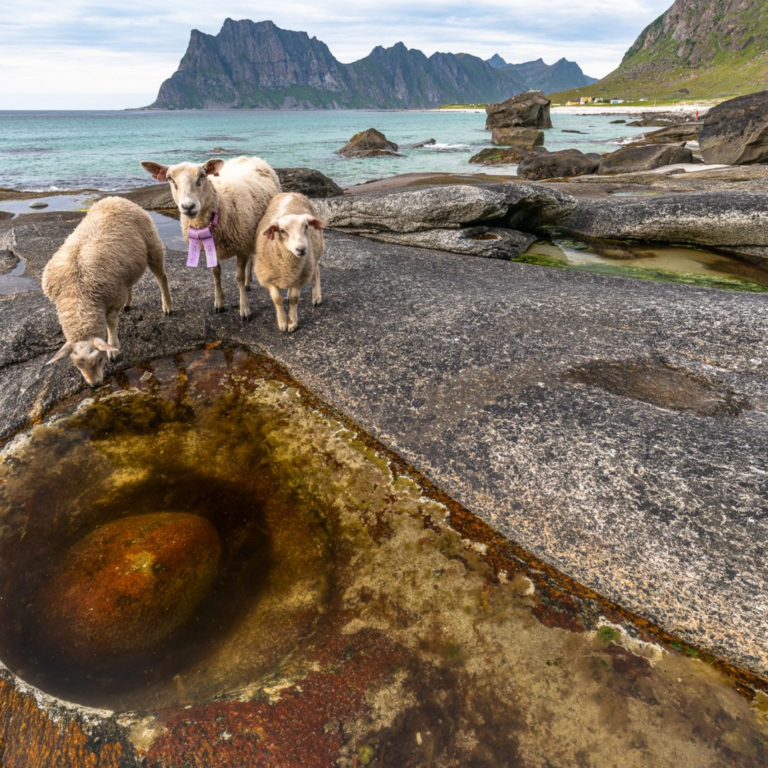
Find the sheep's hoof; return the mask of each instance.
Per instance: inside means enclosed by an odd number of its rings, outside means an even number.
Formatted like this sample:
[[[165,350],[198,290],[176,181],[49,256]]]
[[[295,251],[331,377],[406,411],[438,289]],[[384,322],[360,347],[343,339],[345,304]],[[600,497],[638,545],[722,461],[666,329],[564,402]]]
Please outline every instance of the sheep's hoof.
[[[220,314],[226,312],[226,307],[222,306],[220,307],[215,307],[214,312],[215,310],[215,314]]]
[[[163,309],[164,315],[168,317],[173,315],[173,310],[171,309],[165,309],[164,311]]]
[[[126,304],[123,308],[123,312],[129,312],[132,308],[130,304]]]
[[[251,318],[251,314],[241,314],[240,316],[243,323],[249,322]]]
[[[288,325],[287,330],[288,333],[292,333],[297,329],[298,325],[299,324],[290,324],[292,325]]]
[[[245,287],[245,291],[250,292],[252,291],[252,286],[250,285],[246,285]]]
[[[322,302],[321,298],[320,300],[313,300],[313,306],[316,307],[320,306]]]
[[[119,359],[121,355],[120,351],[116,351],[118,352],[108,352],[107,354],[109,361],[113,363]]]

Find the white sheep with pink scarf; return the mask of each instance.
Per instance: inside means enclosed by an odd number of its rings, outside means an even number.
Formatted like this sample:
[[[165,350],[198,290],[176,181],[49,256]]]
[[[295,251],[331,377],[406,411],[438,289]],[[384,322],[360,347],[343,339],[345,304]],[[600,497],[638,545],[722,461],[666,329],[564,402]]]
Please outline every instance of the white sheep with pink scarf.
[[[239,290],[239,308],[241,317],[244,321],[250,318],[248,295],[252,278],[256,231],[271,199],[281,191],[279,180],[274,170],[261,158],[241,156],[227,161],[216,158],[201,164],[185,163],[169,166],[147,161],[141,161],[142,167],[159,182],[168,181],[175,202],[181,215],[182,232],[189,245],[188,266],[197,266],[204,256],[206,265],[211,268],[215,286],[214,312],[225,312],[225,301],[221,283],[221,271],[220,262],[233,257],[237,259],[236,279]]]

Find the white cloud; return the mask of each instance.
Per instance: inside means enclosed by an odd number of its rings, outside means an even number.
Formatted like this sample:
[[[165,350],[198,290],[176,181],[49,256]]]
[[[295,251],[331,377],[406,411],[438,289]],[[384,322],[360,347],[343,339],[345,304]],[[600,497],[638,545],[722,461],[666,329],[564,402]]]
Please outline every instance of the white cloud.
[[[550,63],[564,56],[579,63],[586,73],[600,78],[613,69],[644,26],[665,10],[672,0],[585,0],[577,4],[569,0],[480,0],[471,6],[456,0],[392,0],[384,6],[372,0],[360,0],[352,6],[332,1],[321,5],[300,0],[288,0],[277,7],[262,2],[178,0],[139,0],[117,7],[86,0],[29,0],[15,5],[6,2],[0,10],[0,109],[34,108],[114,108],[151,103],[161,82],[173,73],[186,48],[192,27],[216,35],[225,18],[271,19],[282,28],[305,31],[325,42],[339,60],[349,62],[366,56],[375,45],[389,46],[400,41],[429,55],[435,51],[466,52],[486,58],[497,52],[509,61],[518,62],[541,57]]]

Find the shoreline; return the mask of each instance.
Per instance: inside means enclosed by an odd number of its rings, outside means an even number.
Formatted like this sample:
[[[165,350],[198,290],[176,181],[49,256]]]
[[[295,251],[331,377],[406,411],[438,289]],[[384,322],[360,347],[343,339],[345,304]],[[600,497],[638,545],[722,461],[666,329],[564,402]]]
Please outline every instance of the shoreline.
[[[704,114],[712,108],[712,104],[677,104],[679,105],[656,106],[592,105],[570,106],[551,106],[550,111],[554,114],[585,116],[592,115],[632,115],[656,113],[666,113],[695,114],[697,111]],[[485,107],[473,107],[471,108],[440,108],[429,111],[444,113],[486,113]]]

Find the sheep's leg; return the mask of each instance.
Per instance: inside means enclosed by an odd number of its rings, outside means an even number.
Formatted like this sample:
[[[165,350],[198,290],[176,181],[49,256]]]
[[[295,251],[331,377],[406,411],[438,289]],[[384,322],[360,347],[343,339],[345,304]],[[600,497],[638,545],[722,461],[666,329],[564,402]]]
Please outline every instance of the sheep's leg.
[[[316,264],[313,277],[312,300],[314,306],[319,306],[322,301],[322,295],[320,279],[320,275],[319,264]]]
[[[158,265],[150,260],[149,267],[159,286],[162,294],[162,303],[163,313],[167,316],[172,315],[172,303],[167,276],[164,267],[162,263]]]
[[[278,326],[281,331],[285,331],[288,329],[288,325],[284,309],[282,296],[279,289],[273,284],[268,284],[267,287],[270,293],[272,299],[275,306]]]
[[[221,268],[219,264],[211,269],[211,271],[213,276],[215,288],[215,300],[214,307],[215,313],[220,313],[225,312],[225,301],[221,283]]]
[[[247,292],[251,292],[251,287],[253,275],[253,269],[254,255],[250,253],[246,267],[245,276],[245,289]]]
[[[128,294],[127,299],[123,307],[123,311],[127,312],[131,310],[132,300],[132,287],[128,287]]]
[[[289,322],[286,330],[290,333],[294,331],[298,325],[298,305],[300,297],[301,288],[293,287],[288,290],[288,296],[290,304],[289,313]]]
[[[242,255],[238,254],[237,259],[236,280],[238,285],[240,297],[240,316],[243,321],[247,321],[250,317],[250,312],[248,296],[246,290],[247,273],[250,269],[250,255]]]
[[[119,341],[117,332],[119,313],[119,309],[112,309],[107,311],[106,317],[108,334],[107,343],[115,348],[119,348]],[[110,361],[114,361],[118,356],[120,352],[107,352]]]

